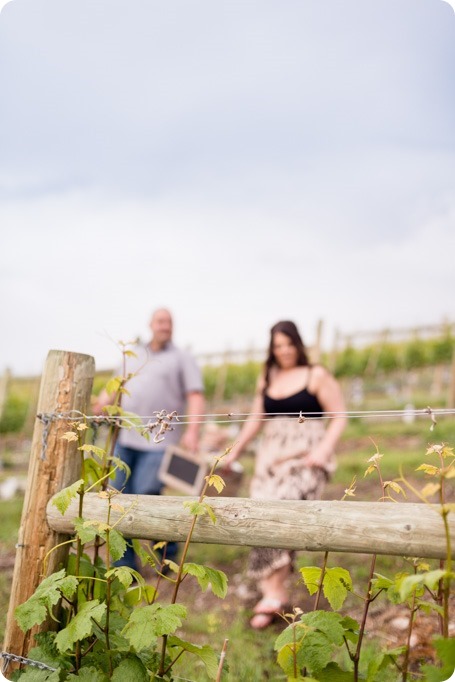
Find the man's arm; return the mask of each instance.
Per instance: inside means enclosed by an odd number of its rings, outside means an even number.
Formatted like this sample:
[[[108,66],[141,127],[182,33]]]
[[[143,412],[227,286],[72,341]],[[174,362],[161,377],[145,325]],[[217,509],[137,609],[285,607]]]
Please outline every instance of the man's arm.
[[[192,391],[186,395],[186,412],[188,416],[188,421],[190,421],[185,431],[181,440],[181,446],[192,452],[196,452],[199,444],[200,422],[202,421],[205,407],[205,400],[202,392],[198,391]],[[192,415],[200,415],[196,416],[192,417]]]

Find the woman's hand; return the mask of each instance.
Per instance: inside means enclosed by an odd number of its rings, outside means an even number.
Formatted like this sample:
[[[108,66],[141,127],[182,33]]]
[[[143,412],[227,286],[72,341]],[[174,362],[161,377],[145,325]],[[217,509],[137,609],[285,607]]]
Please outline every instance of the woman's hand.
[[[311,467],[326,468],[332,454],[332,452],[327,450],[322,443],[313,448],[305,458],[305,466]]]

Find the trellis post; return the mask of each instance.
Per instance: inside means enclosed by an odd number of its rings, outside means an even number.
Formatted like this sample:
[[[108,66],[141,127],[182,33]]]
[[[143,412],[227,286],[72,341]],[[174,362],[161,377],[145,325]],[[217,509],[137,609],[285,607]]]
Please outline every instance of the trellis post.
[[[48,622],[24,634],[15,621],[14,612],[17,606],[25,601],[33,594],[43,578],[57,570],[64,564],[68,551],[68,545],[49,551],[68,537],[52,530],[46,521],[46,505],[54,494],[76,481],[80,476],[80,457],[77,451],[77,443],[62,439],[63,434],[69,429],[67,421],[60,419],[51,420],[47,416],[76,410],[86,412],[90,399],[95,369],[94,357],[83,354],[52,350],[48,355],[42,376],[38,404],[38,417],[36,421],[32,441],[28,477],[19,532],[3,651],[25,657],[33,644],[32,639],[37,632],[50,629],[52,623]]]
[[[11,379],[11,372],[9,368],[6,368],[4,372],[0,377],[0,420],[3,415],[4,408],[7,400],[8,386]]]

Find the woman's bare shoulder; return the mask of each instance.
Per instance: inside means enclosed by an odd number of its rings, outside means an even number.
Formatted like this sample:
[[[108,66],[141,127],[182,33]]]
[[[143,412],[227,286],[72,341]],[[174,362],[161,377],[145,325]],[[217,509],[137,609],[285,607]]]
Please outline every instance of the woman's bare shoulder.
[[[316,391],[320,388],[325,384],[333,380],[333,376],[328,369],[324,366],[319,364],[311,365],[310,380],[310,389]]]
[[[265,373],[263,372],[262,371],[258,378],[256,384],[256,392],[257,394],[261,394],[264,392],[265,388]]]

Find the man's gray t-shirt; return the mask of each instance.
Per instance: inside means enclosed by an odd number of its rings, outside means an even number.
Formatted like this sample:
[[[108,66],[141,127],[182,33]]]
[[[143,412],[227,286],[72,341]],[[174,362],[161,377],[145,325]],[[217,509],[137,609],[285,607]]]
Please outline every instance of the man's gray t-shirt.
[[[172,343],[168,343],[163,350],[153,352],[148,345],[141,344],[133,349],[137,357],[126,357],[126,374],[136,373],[124,386],[131,395],[126,394],[122,395],[122,409],[150,419],[154,413],[164,410],[168,413],[175,411],[179,414],[184,414],[187,394],[196,391],[203,391],[203,384],[200,371],[194,359],[190,354],[175,347]],[[148,440],[135,430],[121,429],[119,439],[121,445],[141,450],[163,450],[167,445],[179,443],[184,427],[173,420],[174,429],[166,432],[164,441],[157,444],[153,439],[157,431],[153,431]],[[150,420],[144,419],[144,425]]]

